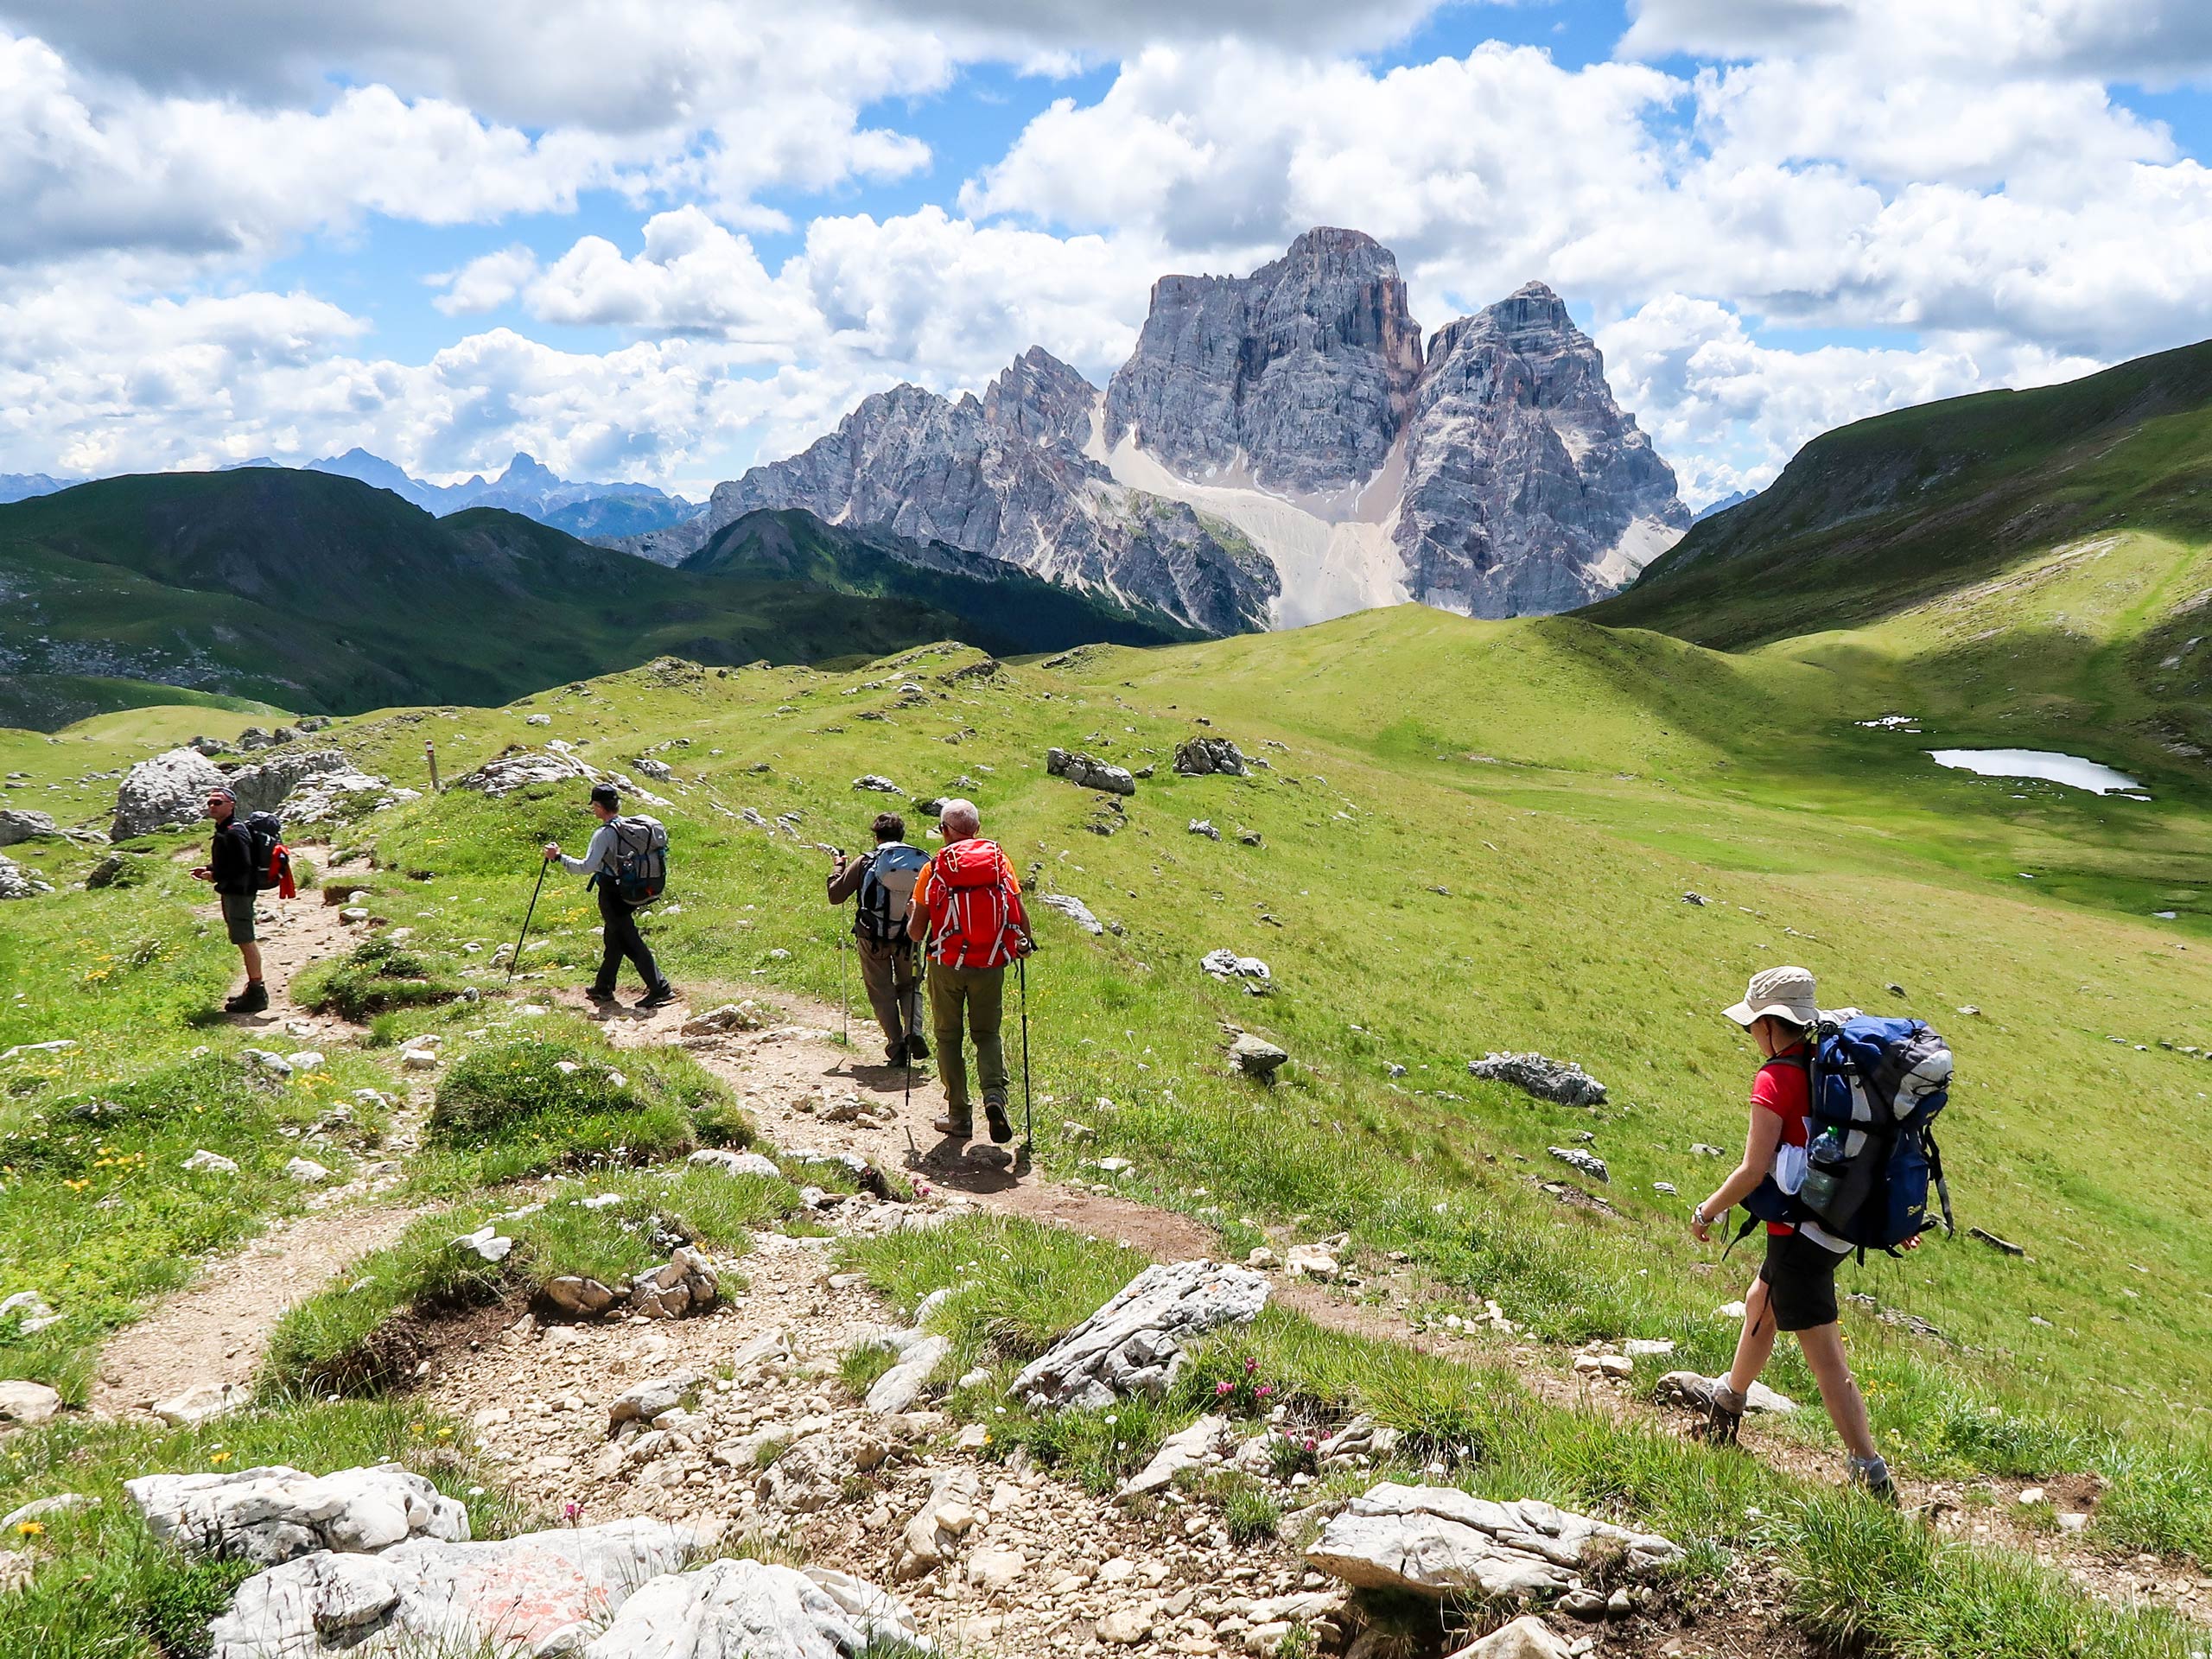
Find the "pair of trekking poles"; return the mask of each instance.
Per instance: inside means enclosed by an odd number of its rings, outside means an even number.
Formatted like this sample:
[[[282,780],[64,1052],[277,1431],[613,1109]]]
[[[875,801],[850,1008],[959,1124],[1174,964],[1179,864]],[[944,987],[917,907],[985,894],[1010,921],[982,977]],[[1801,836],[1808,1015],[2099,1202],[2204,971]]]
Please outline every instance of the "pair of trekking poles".
[[[1033,1147],[1033,1103],[1030,1074],[1029,1027],[1026,969],[1027,951],[1016,957],[1019,991],[1024,1103],[1024,1130],[1022,1145],[1025,1149]],[[844,1045],[850,1050],[849,1003],[850,965],[847,960],[841,969],[841,1016]],[[912,1039],[918,1033],[910,1033],[902,1044],[905,1077],[905,1107],[910,1113],[913,1071]],[[840,957],[845,957],[850,948],[849,936],[840,936]],[[925,957],[926,939],[914,942],[918,957]],[[918,979],[914,993],[918,1010],[923,989]]]

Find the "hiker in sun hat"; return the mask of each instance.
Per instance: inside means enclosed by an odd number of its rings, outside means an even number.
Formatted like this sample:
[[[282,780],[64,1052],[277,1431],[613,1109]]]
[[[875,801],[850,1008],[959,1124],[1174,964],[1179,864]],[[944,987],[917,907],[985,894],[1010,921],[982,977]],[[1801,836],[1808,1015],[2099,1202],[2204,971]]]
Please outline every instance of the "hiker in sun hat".
[[[895,1067],[929,1058],[930,1051],[920,1028],[919,973],[909,927],[913,892],[928,859],[920,850],[904,843],[905,823],[899,813],[884,812],[873,821],[874,849],[854,861],[837,849],[826,885],[827,902],[836,906],[856,899],[854,932],[864,990],[887,1042],[886,1064]]]
[[[1726,1376],[1708,1382],[1708,1434],[1723,1444],[1735,1441],[1750,1390],[1771,1355],[1778,1332],[1795,1333],[1832,1421],[1847,1448],[1851,1480],[1879,1497],[1896,1500],[1888,1469],[1874,1444],[1863,1398],[1851,1374],[1840,1326],[1834,1272],[1849,1247],[1810,1220],[1768,1223],[1766,1255],[1750,1292],[1733,1363]],[[1737,1168],[1690,1213],[1693,1235],[1705,1243],[1724,1211],[1747,1198],[1770,1177],[1782,1192],[1795,1194],[1804,1181],[1811,1103],[1812,1039],[1820,1020],[1815,975],[1800,966],[1777,966],[1752,976],[1743,1000],[1724,1012],[1748,1033],[1763,1057],[1751,1092],[1745,1155]]]
[[[962,1050],[963,1017],[974,1046],[991,1139],[1001,1145],[1014,1138],[1007,1109],[1009,1080],[1001,1036],[1006,967],[1033,949],[1017,875],[1000,847],[980,836],[980,814],[973,802],[954,798],[941,805],[939,831],[944,844],[922,871],[912,893],[912,911],[927,931],[924,952],[938,1069],[945,1092],[946,1113],[934,1123],[939,1134],[964,1140],[974,1133],[966,1063]]]

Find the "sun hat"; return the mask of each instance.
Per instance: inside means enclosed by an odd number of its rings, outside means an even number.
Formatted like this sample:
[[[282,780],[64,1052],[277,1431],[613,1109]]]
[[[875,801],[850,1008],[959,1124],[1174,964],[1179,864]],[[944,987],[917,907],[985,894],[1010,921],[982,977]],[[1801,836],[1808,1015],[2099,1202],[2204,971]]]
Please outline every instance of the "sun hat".
[[[1818,1020],[1815,975],[1804,968],[1787,965],[1764,969],[1751,977],[1744,1001],[1725,1010],[1726,1017],[1746,1028],[1763,1017],[1776,1015],[1800,1027],[1813,1027]]]

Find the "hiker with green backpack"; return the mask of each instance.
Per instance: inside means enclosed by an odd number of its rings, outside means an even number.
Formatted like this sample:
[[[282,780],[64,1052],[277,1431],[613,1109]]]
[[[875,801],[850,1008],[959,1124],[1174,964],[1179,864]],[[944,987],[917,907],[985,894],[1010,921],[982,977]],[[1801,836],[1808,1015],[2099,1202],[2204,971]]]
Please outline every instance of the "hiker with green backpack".
[[[1949,1205],[1930,1125],[1947,1101],[1952,1058],[1940,1036],[1917,1020],[1866,1017],[1851,1009],[1824,1015],[1817,1006],[1815,977],[1805,969],[1783,965],[1752,976],[1743,1001],[1725,1011],[1757,1044],[1763,1060],[1753,1085],[1745,1157],[1734,1171],[1690,1213],[1692,1234],[1705,1243],[1725,1211],[1743,1203],[1750,1214],[1738,1238],[1765,1223],[1767,1255],[1745,1301],[1744,1325],[1729,1373],[1701,1382],[1710,1439],[1733,1443],[1751,1389],[1783,1331],[1795,1333],[1848,1457],[1849,1478],[1871,1494],[1893,1503],[1897,1495],[1844,1351],[1835,1281],[1837,1266],[1854,1250],[1911,1251],[1936,1221],[1928,1206],[1932,1188],[1949,1226]]]
[[[929,857],[903,841],[905,824],[901,816],[886,811],[873,820],[874,849],[855,861],[837,849],[826,888],[828,902],[835,906],[856,899],[854,931],[864,989],[887,1042],[886,1064],[895,1067],[929,1058],[930,1050],[921,1031],[919,976],[914,941],[907,931],[914,888]]]
[[[676,1001],[677,993],[662,973],[639,927],[637,912],[660,897],[665,884],[667,836],[663,825],[645,815],[622,815],[618,791],[612,785],[597,784],[590,790],[589,808],[600,822],[582,857],[564,855],[557,843],[547,843],[543,849],[546,863],[558,861],[572,874],[588,875],[597,894],[603,935],[602,961],[588,995],[594,1001],[613,1001],[623,959],[633,963],[647,988],[638,1007],[652,1009]]]

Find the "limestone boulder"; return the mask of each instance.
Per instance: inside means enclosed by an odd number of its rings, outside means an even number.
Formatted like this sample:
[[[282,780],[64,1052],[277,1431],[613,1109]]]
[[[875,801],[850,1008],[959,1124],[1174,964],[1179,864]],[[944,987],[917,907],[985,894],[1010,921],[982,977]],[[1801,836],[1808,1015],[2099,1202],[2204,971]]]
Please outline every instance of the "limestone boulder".
[[[1306,1553],[1308,1564],[1357,1589],[1398,1589],[1435,1598],[1458,1595],[1522,1600],[1559,1594],[1600,1556],[1617,1556],[1630,1575],[1650,1571],[1681,1557],[1680,1547],[1656,1535],[1639,1534],[1531,1499],[1501,1503],[1448,1487],[1409,1487],[1385,1481],[1353,1500],[1329,1522]]]
[[[143,835],[172,823],[188,824],[203,817],[206,795],[211,788],[229,786],[226,774],[198,750],[184,747],[166,752],[133,766],[118,787],[110,836],[116,840]]]
[[[352,1554],[375,1554],[416,1538],[454,1541],[468,1539],[467,1513],[458,1501],[442,1496],[425,1478],[394,1465],[379,1465],[316,1476],[284,1465],[257,1466],[244,1471],[148,1475],[124,1482],[124,1489],[156,1540],[192,1557],[223,1556],[245,1559],[266,1567],[322,1552]]]
[[[844,1574],[800,1570],[752,1560],[721,1560],[690,1572],[663,1575],[637,1588],[603,1631],[582,1649],[583,1659],[849,1659],[879,1643],[928,1646],[906,1610],[880,1592]]]
[[[1135,780],[1130,771],[1098,760],[1085,753],[1052,748],[1046,753],[1046,769],[1050,776],[1061,778],[1079,786],[1120,796],[1133,796],[1135,792]]]
[[[1177,747],[1173,767],[1179,775],[1195,777],[1211,775],[1245,776],[1248,770],[1248,760],[1233,741],[1224,737],[1199,736],[1186,741]]]
[[[1606,1101],[1606,1086],[1587,1075],[1574,1063],[1555,1061],[1538,1053],[1505,1052],[1489,1053],[1483,1059],[1468,1063],[1470,1074],[1480,1078],[1502,1082],[1541,1099],[1569,1106],[1594,1107]]]
[[[1269,1289],[1265,1278],[1242,1267],[1200,1260],[1151,1265],[1015,1377],[1007,1392],[1034,1408],[1101,1408],[1128,1395],[1164,1395],[1185,1362],[1184,1344],[1217,1330],[1250,1323],[1266,1302]]]

